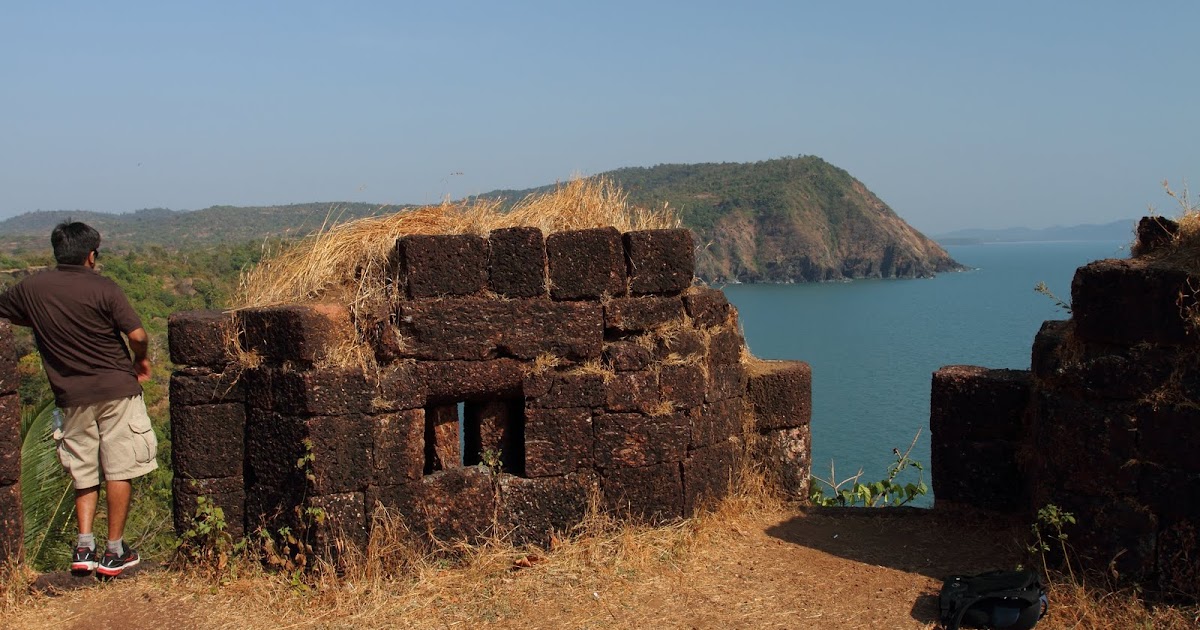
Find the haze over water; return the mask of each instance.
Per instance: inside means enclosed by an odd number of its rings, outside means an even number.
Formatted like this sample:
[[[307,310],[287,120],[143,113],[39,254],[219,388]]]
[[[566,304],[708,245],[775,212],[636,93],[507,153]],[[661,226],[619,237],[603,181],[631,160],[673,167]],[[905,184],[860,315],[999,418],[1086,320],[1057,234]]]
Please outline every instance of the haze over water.
[[[946,247],[951,256],[973,270],[917,280],[866,280],[843,283],[779,285],[724,285],[726,296],[737,306],[747,343],[754,355],[766,359],[796,359],[808,362],[813,369],[813,472],[827,478],[832,459],[840,480],[865,467],[864,482],[882,479],[894,448],[906,449],[920,428],[922,434],[912,456],[926,464],[925,480],[929,483],[929,401],[932,372],[945,365],[968,364],[996,368],[1029,369],[1032,341],[1043,320],[1070,317],[1051,300],[1033,290],[1042,281],[1063,301],[1070,302],[1070,283],[1077,268],[1095,259],[1128,257],[1128,242],[1092,242],[1012,243]]]

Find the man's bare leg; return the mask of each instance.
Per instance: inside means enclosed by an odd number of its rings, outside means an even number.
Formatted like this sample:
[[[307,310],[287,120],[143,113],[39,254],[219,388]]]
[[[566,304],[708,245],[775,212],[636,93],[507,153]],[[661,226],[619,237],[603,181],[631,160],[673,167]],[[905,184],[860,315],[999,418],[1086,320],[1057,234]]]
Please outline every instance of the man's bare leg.
[[[76,489],[75,494],[75,505],[78,528],[80,534],[91,534],[98,503],[99,485],[84,489]]]
[[[106,500],[108,511],[108,540],[113,541],[123,539],[123,532],[131,501],[132,487],[131,481],[123,480],[121,481],[106,481]]]

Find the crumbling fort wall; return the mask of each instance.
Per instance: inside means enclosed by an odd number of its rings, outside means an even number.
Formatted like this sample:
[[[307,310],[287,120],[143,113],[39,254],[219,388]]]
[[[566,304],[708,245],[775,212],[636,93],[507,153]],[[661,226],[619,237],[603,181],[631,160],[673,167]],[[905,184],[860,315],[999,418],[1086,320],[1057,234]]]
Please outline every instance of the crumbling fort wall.
[[[801,499],[808,490],[812,373],[804,362],[748,360],[735,311],[721,291],[694,285],[694,242],[689,230],[619,231],[609,228],[557,232],[545,237],[537,228],[507,228],[476,235],[410,235],[396,242],[392,296],[380,307],[351,310],[339,305],[284,305],[236,312],[180,312],[169,318],[170,359],[179,366],[170,383],[176,528],[184,531],[202,494],[221,506],[234,534],[286,523],[309,508],[320,508],[325,517],[317,531],[318,543],[336,534],[362,545],[371,532],[373,510],[380,506],[399,512],[413,531],[443,540],[474,539],[498,528],[519,542],[542,541],[582,520],[591,496],[613,514],[655,522],[691,515],[704,501],[725,496],[743,455],[757,458],[777,485]],[[368,368],[345,360],[346,351],[365,338],[372,356]]]
[[[1100,260],[1078,268],[1072,284],[1071,319],[1045,322],[1033,341],[1030,370],[998,370],[972,366],[947,366],[933,374],[931,400],[931,464],[937,505],[962,504],[1027,515],[1032,524],[1039,508],[1051,503],[1075,515],[1078,523],[1065,529],[1077,556],[1088,568],[1193,598],[1200,595],[1200,549],[1197,545],[1200,510],[1200,331],[1195,330],[1196,296],[1200,280],[1152,255],[1175,228],[1160,217],[1140,221],[1135,256],[1127,260]]]
[[[18,394],[19,376],[11,326],[6,320],[0,320],[0,565],[11,559],[20,557],[24,536],[20,478],[21,464],[21,418]]]

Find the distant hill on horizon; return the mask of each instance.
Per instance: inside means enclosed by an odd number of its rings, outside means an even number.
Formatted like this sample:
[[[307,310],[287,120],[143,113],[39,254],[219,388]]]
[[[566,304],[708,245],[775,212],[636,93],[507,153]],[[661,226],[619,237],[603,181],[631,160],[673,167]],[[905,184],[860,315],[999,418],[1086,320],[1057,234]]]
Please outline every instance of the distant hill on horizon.
[[[1102,224],[1086,224],[1040,228],[1017,227],[994,229],[972,228],[957,230],[934,236],[934,240],[943,245],[964,245],[988,243],[1017,242],[1082,241],[1132,241],[1135,235],[1135,230],[1138,218],[1113,221]]]
[[[601,174],[619,183],[636,207],[660,207],[665,203],[681,211],[682,223],[697,233],[702,246],[698,252],[697,275],[709,282],[804,282],[867,278],[925,277],[962,268],[938,244],[913,228],[848,172],[812,155],[745,163],[673,164],[619,169]],[[219,206],[193,211],[175,211],[159,208],[121,214],[80,211],[37,211],[0,221],[0,251],[13,252],[44,248],[53,225],[69,217],[91,223],[115,246],[160,246],[172,249],[279,238],[300,238],[321,228],[324,224],[401,211],[414,206],[385,206],[363,203],[311,203],[280,206],[235,207]],[[511,202],[537,191],[553,188],[551,184],[537,189],[492,191],[479,197],[502,197]]]

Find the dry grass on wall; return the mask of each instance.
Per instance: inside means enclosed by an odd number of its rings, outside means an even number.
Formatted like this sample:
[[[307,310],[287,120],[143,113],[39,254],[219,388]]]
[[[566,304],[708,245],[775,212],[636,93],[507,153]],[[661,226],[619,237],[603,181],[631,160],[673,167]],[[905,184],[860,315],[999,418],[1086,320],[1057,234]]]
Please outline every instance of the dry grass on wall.
[[[651,210],[629,206],[626,194],[612,181],[602,178],[573,179],[548,192],[531,195],[503,213],[500,201],[487,199],[443,203],[324,227],[321,231],[264,258],[258,265],[245,273],[234,301],[234,309],[318,302],[336,302],[348,305],[354,312],[391,299],[387,292],[392,257],[398,237],[414,234],[475,234],[486,237],[491,230],[507,227],[526,226],[538,227],[546,234],[560,231],[611,226],[623,231],[680,227],[679,216],[669,207]]]

